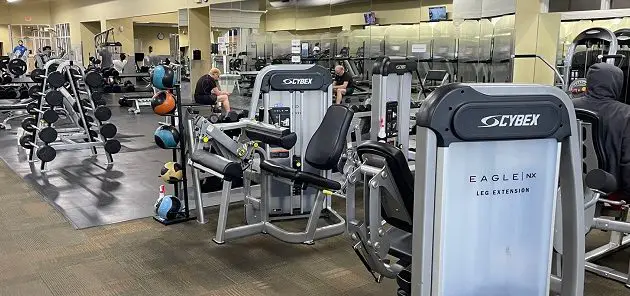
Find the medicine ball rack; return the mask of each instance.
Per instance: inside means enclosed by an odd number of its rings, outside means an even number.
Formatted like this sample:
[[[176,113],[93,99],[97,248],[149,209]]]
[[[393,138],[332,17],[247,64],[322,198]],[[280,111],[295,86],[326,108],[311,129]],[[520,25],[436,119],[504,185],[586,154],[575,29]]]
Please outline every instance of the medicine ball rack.
[[[175,126],[180,134],[179,144],[177,148],[172,149],[172,161],[181,164],[182,166],[183,179],[179,182],[172,184],[173,188],[174,196],[183,202],[184,208],[174,219],[164,219],[156,215],[152,217],[158,222],[166,226],[185,222],[196,219],[196,217],[190,215],[188,196],[187,169],[187,146],[185,126],[184,123],[180,81],[182,80],[177,79],[177,84],[175,84],[173,89],[176,100],[176,106],[173,114],[166,115],[171,126]],[[177,67],[178,65],[171,63],[170,67]]]
[[[56,156],[56,150],[75,150],[91,148],[92,156],[97,155],[96,147],[103,147],[107,158],[107,165],[113,163],[112,155],[120,151],[121,146],[118,140],[112,139],[118,131],[113,124],[105,122],[111,117],[111,110],[103,106],[97,107],[94,101],[101,98],[98,92],[92,92],[92,88],[98,87],[103,78],[95,80],[92,73],[85,73],[84,69],[72,61],[57,59],[47,62],[42,70],[33,70],[30,76],[34,81],[42,84],[38,87],[32,87],[30,93],[37,101],[28,105],[27,110],[33,117],[25,119],[22,123],[22,128],[29,133],[20,137],[20,145],[29,150],[28,161],[34,162],[35,149],[37,149],[37,156],[41,161],[41,170],[46,170],[46,163],[52,161]],[[75,127],[63,128],[55,128],[54,124],[59,118],[59,114],[65,115]],[[83,90],[80,82],[86,84]]]

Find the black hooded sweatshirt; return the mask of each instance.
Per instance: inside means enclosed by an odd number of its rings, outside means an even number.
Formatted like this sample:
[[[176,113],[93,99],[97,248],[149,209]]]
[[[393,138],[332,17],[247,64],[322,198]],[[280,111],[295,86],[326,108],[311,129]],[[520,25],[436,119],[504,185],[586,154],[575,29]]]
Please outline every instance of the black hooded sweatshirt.
[[[629,201],[630,195],[630,106],[619,101],[622,91],[624,78],[624,74],[621,69],[611,64],[603,63],[597,63],[589,68],[586,79],[587,91],[585,97],[573,100],[575,108],[585,109],[596,112],[600,117],[603,122],[604,134],[604,147],[608,162],[608,168],[602,168],[616,177],[619,189],[618,193],[622,194],[621,198]]]

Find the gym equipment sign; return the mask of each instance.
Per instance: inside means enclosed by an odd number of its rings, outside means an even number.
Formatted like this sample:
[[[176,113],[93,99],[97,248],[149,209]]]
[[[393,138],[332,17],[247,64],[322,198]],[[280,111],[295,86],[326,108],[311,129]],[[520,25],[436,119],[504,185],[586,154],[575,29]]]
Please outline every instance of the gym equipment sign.
[[[482,175],[470,175],[468,179],[469,183],[509,182],[514,181],[521,181],[528,180],[536,178],[536,173],[529,173],[521,172],[519,173],[506,174]],[[476,190],[476,196],[488,196],[505,195],[525,193],[530,193],[530,187],[523,187],[519,188],[502,189],[484,190]]]

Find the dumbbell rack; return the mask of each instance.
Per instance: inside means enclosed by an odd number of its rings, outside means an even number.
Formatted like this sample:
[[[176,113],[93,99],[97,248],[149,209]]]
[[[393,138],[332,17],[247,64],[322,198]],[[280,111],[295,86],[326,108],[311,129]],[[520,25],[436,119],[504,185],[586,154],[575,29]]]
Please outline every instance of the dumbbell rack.
[[[38,110],[43,110],[47,107],[45,103],[51,105],[48,99],[49,94],[54,93],[61,97],[61,102],[55,102],[51,107],[64,106],[62,110],[55,110],[65,112],[67,116],[78,127],[61,129],[57,129],[58,135],[57,140],[45,145],[57,150],[74,150],[90,148],[93,156],[97,154],[96,146],[104,146],[108,164],[112,164],[113,159],[111,154],[116,153],[120,150],[120,143],[116,140],[108,140],[103,136],[91,131],[92,126],[102,131],[103,127],[100,120],[93,122],[86,120],[86,111],[93,111],[97,110],[93,100],[90,88],[86,87],[84,91],[79,89],[79,81],[87,76],[82,68],[71,61],[59,60],[50,60],[45,66],[43,71],[44,75],[40,76],[41,70],[31,75],[34,81],[42,79],[42,92],[36,105]],[[35,128],[33,135],[34,144],[38,147],[39,133],[39,129]],[[35,122],[39,124],[41,120],[41,112],[35,112]],[[45,170],[49,157],[45,160],[38,156],[42,160],[41,169]],[[34,161],[34,149],[30,149],[29,158],[30,163]],[[56,81],[52,84],[49,78],[55,75],[55,80],[63,79],[63,82]],[[82,100],[80,94],[87,95],[90,100]],[[76,110],[72,107],[76,101]],[[114,129],[115,136],[115,126],[111,125]],[[86,107],[84,101],[88,102]],[[43,101],[46,95],[46,102]]]
[[[169,121],[171,126],[176,126],[180,136],[179,147],[172,150],[172,161],[181,164],[183,177],[182,181],[173,184],[173,188],[174,196],[183,201],[184,206],[184,210],[178,214],[177,218],[166,220],[156,216],[152,218],[164,225],[171,225],[197,219],[190,215],[188,196],[187,169],[187,147],[186,134],[184,122],[184,113],[182,105],[181,90],[179,82],[174,88],[176,103],[176,108],[173,114],[168,116]],[[182,81],[178,79],[177,82]]]

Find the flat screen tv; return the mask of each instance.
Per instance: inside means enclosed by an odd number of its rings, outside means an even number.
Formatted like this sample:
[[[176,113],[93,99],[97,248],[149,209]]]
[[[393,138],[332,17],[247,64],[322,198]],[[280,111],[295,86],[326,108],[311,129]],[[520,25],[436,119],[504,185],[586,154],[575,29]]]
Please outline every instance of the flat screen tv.
[[[446,6],[440,6],[438,7],[429,7],[429,21],[440,21],[447,20],[447,13]]]
[[[366,12],[368,13],[364,13],[364,16],[365,24],[370,25],[374,25],[376,24],[376,20],[375,13],[373,12]]]

